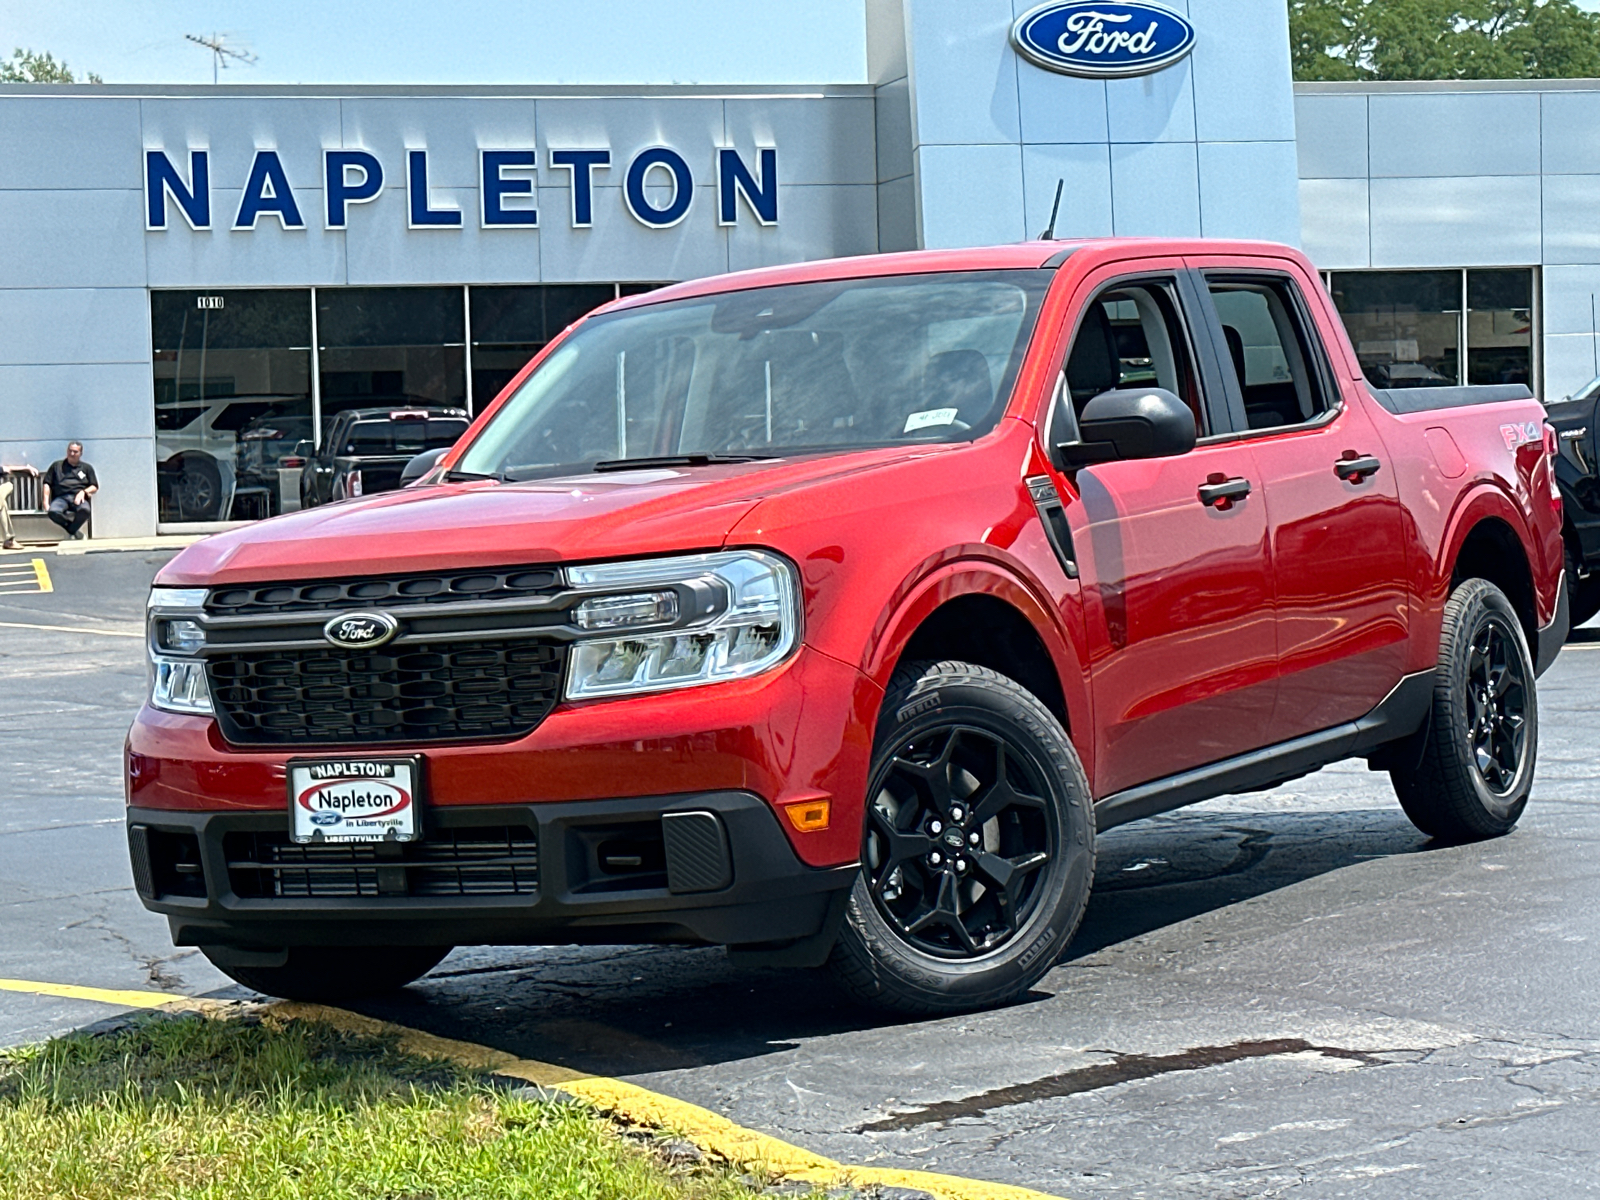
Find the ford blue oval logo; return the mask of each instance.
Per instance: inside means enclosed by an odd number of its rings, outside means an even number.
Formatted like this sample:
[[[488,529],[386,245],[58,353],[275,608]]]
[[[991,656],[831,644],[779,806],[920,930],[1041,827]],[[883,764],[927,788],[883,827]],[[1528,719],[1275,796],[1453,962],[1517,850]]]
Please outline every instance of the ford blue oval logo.
[[[1187,19],[1170,9],[1140,2],[1097,3],[1087,0],[1044,4],[1022,15],[1012,27],[1012,42],[1021,54],[1036,65],[1065,74],[1093,77],[1131,76],[1153,72],[1178,61],[1192,50],[1196,32]]]
[[[342,614],[327,621],[323,629],[324,638],[334,646],[351,649],[375,648],[387,642],[398,633],[398,622],[391,614],[380,612],[359,612]]]
[[[312,824],[323,827],[333,826],[342,822],[342,815],[336,812],[326,811],[320,811],[311,814],[309,818]]]

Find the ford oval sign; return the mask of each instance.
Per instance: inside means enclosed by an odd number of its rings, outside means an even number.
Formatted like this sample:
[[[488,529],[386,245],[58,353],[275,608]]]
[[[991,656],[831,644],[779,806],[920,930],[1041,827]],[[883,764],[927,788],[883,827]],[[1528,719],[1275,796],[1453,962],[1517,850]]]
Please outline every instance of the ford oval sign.
[[[323,632],[325,639],[334,646],[349,649],[364,649],[380,646],[392,639],[398,631],[398,623],[394,617],[383,612],[359,613],[337,615],[324,624]]]
[[[1167,8],[1134,1],[1099,3],[1083,0],[1044,4],[1022,15],[1012,27],[1012,41],[1019,53],[1037,65],[1056,72],[1087,77],[1122,77],[1154,72],[1187,56],[1195,41],[1195,30],[1186,18]]]

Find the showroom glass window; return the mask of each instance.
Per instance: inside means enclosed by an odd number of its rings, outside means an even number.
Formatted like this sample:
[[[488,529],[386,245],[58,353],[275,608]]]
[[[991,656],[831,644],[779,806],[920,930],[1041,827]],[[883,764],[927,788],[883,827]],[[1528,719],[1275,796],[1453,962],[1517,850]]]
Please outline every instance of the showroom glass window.
[[[321,434],[325,437],[334,416],[349,408],[395,406],[466,408],[465,309],[462,287],[446,287],[318,289],[316,299],[319,364]]]
[[[283,510],[278,460],[291,455],[298,441],[312,436],[310,291],[291,289],[235,289],[218,291],[156,291],[151,294],[158,520],[167,524],[264,517]]]
[[[1461,384],[1516,383],[1536,386],[1534,276],[1533,268],[1330,272],[1329,289],[1343,318],[1367,379],[1376,387],[1448,386]]]
[[[475,406],[480,410],[489,404],[526,363],[569,324],[618,295],[615,284],[592,285],[508,286],[474,286],[470,288],[472,347],[472,391]]]
[[[1532,387],[1533,305],[1532,271],[1525,269],[1504,270],[1470,270],[1466,272],[1467,310],[1467,382],[1473,384],[1521,383]]]

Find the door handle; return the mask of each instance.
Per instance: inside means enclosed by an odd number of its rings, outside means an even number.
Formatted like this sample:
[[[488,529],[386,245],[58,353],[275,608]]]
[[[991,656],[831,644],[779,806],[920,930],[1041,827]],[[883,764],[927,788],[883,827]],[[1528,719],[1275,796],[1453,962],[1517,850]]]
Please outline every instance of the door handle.
[[[1381,461],[1373,455],[1360,455],[1348,451],[1345,456],[1335,462],[1334,469],[1337,476],[1343,480],[1358,483],[1377,473],[1381,467]]]
[[[1207,481],[1198,487],[1198,496],[1202,503],[1220,510],[1226,510],[1232,507],[1235,500],[1242,499],[1251,492],[1251,482],[1241,477],[1227,478],[1218,473],[1208,477]]]

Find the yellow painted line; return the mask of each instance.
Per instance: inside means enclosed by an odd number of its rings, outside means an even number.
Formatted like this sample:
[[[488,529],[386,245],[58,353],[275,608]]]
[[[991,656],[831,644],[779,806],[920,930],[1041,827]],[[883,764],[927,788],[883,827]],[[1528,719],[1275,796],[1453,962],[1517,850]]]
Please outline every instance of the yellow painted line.
[[[173,1006],[189,1008],[211,1004],[187,997],[152,991],[107,989],[74,985],[0,978],[0,990],[56,998],[91,1001],[126,1008],[152,1009]]]
[[[38,586],[40,593],[48,593],[53,592],[53,584],[45,561],[41,558],[33,558],[32,563],[33,569],[37,579]]]
[[[943,1200],[1053,1200],[1044,1193],[1021,1187],[926,1172],[847,1165],[742,1126],[705,1108],[616,1079],[589,1075],[559,1066],[518,1057],[485,1046],[449,1039],[326,1006],[280,1002],[268,1007],[282,1016],[324,1021],[358,1034],[395,1036],[401,1048],[420,1056],[443,1059],[566,1092],[629,1124],[672,1131],[692,1141],[704,1151],[735,1166],[792,1180],[822,1185],[883,1186],[921,1189]]]
[[[57,632],[69,632],[103,636],[131,638],[142,638],[146,635],[141,631],[102,629],[83,627],[0,621],[0,627],[41,630]]]

